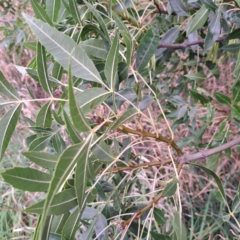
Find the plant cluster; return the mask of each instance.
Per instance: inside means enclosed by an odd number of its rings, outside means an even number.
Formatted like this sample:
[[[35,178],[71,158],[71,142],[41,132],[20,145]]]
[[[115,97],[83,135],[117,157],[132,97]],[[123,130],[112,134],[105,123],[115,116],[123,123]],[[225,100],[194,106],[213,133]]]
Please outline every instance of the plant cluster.
[[[217,191],[216,198],[224,209],[220,219],[231,226],[231,237],[237,237],[240,232],[240,185],[236,186],[235,195],[231,201],[227,198],[224,186],[216,171],[216,166],[223,156],[223,151],[231,161],[231,147],[240,144],[240,137],[235,136],[240,126],[240,55],[235,55],[240,49],[239,39],[240,29],[239,1],[216,1],[208,0],[194,1],[170,0],[165,4],[159,1],[109,1],[81,0],[42,1],[30,0],[35,16],[22,15],[37,40],[23,44],[37,54],[25,68],[21,68],[21,72],[29,76],[41,85],[48,97],[39,99],[28,89],[32,99],[24,100],[0,72],[0,92],[6,97],[0,98],[0,105],[7,110],[0,122],[0,158],[2,158],[19,119],[26,121],[29,125],[29,136],[25,139],[28,150],[22,153],[27,159],[46,170],[16,167],[0,173],[3,179],[14,187],[25,191],[46,193],[45,199],[29,207],[24,211],[40,215],[33,239],[81,239],[187,239],[191,234],[190,227],[183,213],[181,186],[181,173],[185,166],[191,170],[197,169],[212,177],[216,184]],[[219,65],[230,57],[236,60],[230,94],[204,88],[208,78],[220,79]],[[21,109],[25,102],[33,102],[39,109],[35,119],[21,117]],[[203,133],[213,126],[218,112],[218,126],[211,139],[203,141]],[[195,150],[195,153],[183,151],[184,147]],[[206,164],[198,164],[191,162],[199,159]],[[181,133],[182,126],[187,129],[186,134]],[[198,114],[203,108],[205,112],[202,117]],[[171,205],[171,211],[167,211],[166,204]],[[230,131],[230,125],[234,125],[234,131]]]

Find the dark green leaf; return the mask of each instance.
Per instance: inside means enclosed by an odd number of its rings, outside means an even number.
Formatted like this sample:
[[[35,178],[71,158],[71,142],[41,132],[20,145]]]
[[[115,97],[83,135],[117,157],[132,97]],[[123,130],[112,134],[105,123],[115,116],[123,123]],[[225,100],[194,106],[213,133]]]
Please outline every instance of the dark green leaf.
[[[119,41],[118,43],[119,36],[116,34],[113,41],[107,57],[104,70],[104,73],[111,91],[113,92],[115,88],[116,77],[118,64],[118,58],[119,52],[118,54],[119,48]]]
[[[53,68],[52,73],[52,77],[56,79],[61,80],[62,76],[63,70],[62,66],[57,62],[55,62]]]
[[[187,111],[187,106],[185,105],[186,106],[182,106],[178,111],[177,119],[181,119],[182,118],[186,115]]]
[[[1,174],[5,182],[9,183],[10,184],[14,187],[25,191],[36,192],[38,192],[47,191],[52,175],[30,168],[25,168],[15,167],[15,168],[7,170]]]
[[[66,147],[66,145],[62,137],[61,138],[61,134],[58,132],[56,133],[55,133],[51,139],[51,144],[54,150],[57,154],[58,155],[59,155],[63,152]]]
[[[197,73],[193,73],[184,75],[186,77],[192,80],[199,82],[203,82],[206,78],[205,74],[198,72]]]
[[[232,106],[232,108],[233,116],[238,120],[240,120],[240,106],[239,106],[235,104],[235,105]]]
[[[223,46],[221,49],[227,52],[235,53],[239,51],[240,47],[240,44],[236,43],[235,44],[231,44]]]
[[[34,139],[31,143],[29,147],[29,151],[41,151],[45,149],[48,145],[50,141],[51,137],[52,136],[48,135],[46,136],[39,137],[35,139]]]
[[[175,194],[175,193],[177,189],[177,183],[174,179],[173,181],[169,182],[165,188],[164,188],[162,196],[165,197],[169,197]]]
[[[0,160],[1,160],[8,145],[15,128],[20,114],[22,105],[20,104],[13,107],[6,113],[4,115],[1,119],[0,122]]]
[[[30,0],[33,10],[36,16],[36,18],[37,18],[49,24],[50,25],[52,25],[52,23],[50,19],[44,10],[43,7],[40,6],[36,0]]]
[[[192,95],[195,100],[199,100],[203,105],[208,103],[212,101],[212,98],[208,96],[208,98],[207,98],[200,94],[195,90],[190,90],[191,95]]]
[[[36,126],[46,128],[50,128],[52,123],[51,110],[51,102],[46,103],[44,106],[43,105],[39,112],[36,118]]]
[[[117,70],[118,72],[119,82],[121,82],[127,79],[128,77],[128,65],[124,62],[119,62],[118,66],[118,70]]]
[[[42,87],[46,93],[51,95],[51,91],[49,83],[49,79],[47,70],[46,61],[46,56],[45,49],[38,41],[37,50],[37,65],[39,81]]]
[[[76,1],[77,0],[68,0],[69,4],[69,10],[73,18],[76,22],[77,23],[81,26],[82,25],[81,20],[80,13],[79,15],[78,7]]]
[[[154,217],[157,222],[159,225],[163,225],[165,224],[167,219],[166,218],[164,215],[164,211],[163,211],[158,208],[154,208],[154,212],[152,213],[154,213]]]
[[[100,160],[105,163],[109,163],[113,161],[114,159],[113,154],[112,156],[112,152],[109,146],[103,141],[99,142],[101,143],[96,144],[93,150],[93,152],[95,156],[96,157]]]
[[[61,1],[58,1],[46,0],[46,11],[48,15],[52,22],[57,22],[58,16],[61,6]]]
[[[120,31],[121,34],[123,38],[123,40],[126,46],[127,50],[126,54],[126,58],[128,66],[132,65],[131,64],[133,49],[133,44],[131,36],[129,33],[129,32],[124,31]]]
[[[171,240],[171,237],[167,235],[158,233],[151,231],[151,236],[152,236],[154,240]]]
[[[221,194],[224,200],[226,201],[226,197],[223,186],[220,179],[219,178],[214,172],[209,169],[206,168],[206,167],[192,163],[190,164],[193,165],[195,167],[197,167],[201,169],[206,173],[209,175],[211,175],[213,177],[217,184]]]
[[[234,198],[232,204],[232,210],[233,214],[235,214],[239,212],[240,212],[240,193],[237,193]]]
[[[223,104],[225,104],[229,106],[231,105],[231,99],[227,96],[221,93],[217,92],[215,92],[214,95],[219,102]]]
[[[52,203],[49,207],[49,211],[48,214],[51,215],[59,215],[65,213],[76,206],[77,206],[77,199],[76,194],[74,188],[69,188],[71,189],[68,189],[56,194],[53,199]],[[27,212],[33,213],[41,215],[43,210],[44,204],[44,200],[27,208],[26,211]]]
[[[214,11],[218,9],[218,6],[211,0],[200,0],[205,6],[207,8],[210,10]]]
[[[154,54],[156,50],[160,40],[160,37],[154,33],[152,29],[149,29],[143,37],[137,49],[136,64],[136,65],[138,72],[139,72],[144,69],[144,68],[148,63]]]
[[[236,103],[240,102],[240,81],[237,81],[233,86],[232,90],[233,96],[233,102]]]
[[[139,105],[139,109],[142,111],[146,109],[151,103],[153,101],[153,97],[150,95],[146,95],[140,100]]]
[[[188,12],[186,7],[182,0],[169,0],[169,2],[174,12],[179,16],[188,16]]]
[[[10,98],[11,99],[19,100],[19,96],[16,90],[6,79],[1,71],[0,72],[0,93],[1,93],[6,96]]]
[[[240,28],[236,29],[229,34],[226,39],[226,41],[228,41],[232,39],[239,39],[240,37]]]
[[[44,168],[47,168],[54,169],[58,159],[59,158],[55,155],[44,152],[22,152],[22,155],[26,157],[32,162],[33,162],[38,165]]]

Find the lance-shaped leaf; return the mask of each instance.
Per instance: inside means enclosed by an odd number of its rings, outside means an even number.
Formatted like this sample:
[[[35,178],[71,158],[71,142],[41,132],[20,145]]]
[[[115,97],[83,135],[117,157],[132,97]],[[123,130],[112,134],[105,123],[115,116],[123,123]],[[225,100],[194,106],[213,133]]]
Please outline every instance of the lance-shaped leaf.
[[[59,12],[61,5],[61,1],[55,0],[46,0],[46,11],[48,15],[52,22],[57,22]]]
[[[217,12],[218,13],[214,14],[212,19],[209,25],[205,40],[204,51],[207,52],[217,39],[220,33],[221,28],[220,19],[220,14]]]
[[[70,38],[63,33],[60,32],[56,29],[41,21],[31,17],[25,14],[23,14],[24,17],[31,29],[35,35],[39,40],[44,47],[50,52],[57,62],[58,62],[67,70],[71,58],[71,71],[74,76],[93,81],[103,83],[99,74],[95,66],[83,49],[79,46]]]
[[[177,189],[177,183],[174,179],[173,181],[169,182],[163,191],[163,192],[162,196],[165,197],[169,197],[175,194],[175,193]]]
[[[77,105],[73,88],[72,80],[71,75],[69,70],[68,85],[68,89],[69,103],[70,113],[73,123],[74,127],[79,131],[83,132],[90,131],[90,129],[91,129],[84,116],[81,110]]]
[[[160,40],[160,37],[154,33],[152,29],[149,29],[146,34],[142,38],[137,50],[136,63],[137,70],[140,72],[140,71],[144,69],[144,68],[150,60],[151,58],[154,54],[157,48],[158,44]]]
[[[218,7],[212,0],[211,0],[200,0],[206,7],[207,8],[213,11],[214,11],[219,8]]]
[[[123,38],[123,40],[126,46],[127,50],[126,54],[126,58],[128,66],[132,65],[131,64],[132,55],[133,49],[133,44],[131,36],[129,33],[129,32],[124,31],[120,31],[121,34]]]
[[[119,52],[118,54],[119,48],[118,36],[116,33],[116,36],[115,36],[109,52],[106,61],[104,71],[105,75],[109,85],[111,91],[114,91],[115,87],[116,78],[118,63],[118,58]]]
[[[1,160],[7,147],[12,135],[17,123],[21,110],[21,104],[20,104],[13,107],[6,113],[4,115],[0,121],[0,160]]]
[[[187,9],[182,0],[169,0],[171,6],[174,12],[179,16],[188,16],[188,12]]]
[[[25,191],[36,192],[38,192],[47,191],[52,175],[47,173],[42,172],[35,169],[29,168],[23,168],[18,167],[11,169],[7,170],[1,174],[5,182],[9,183],[10,184],[14,187]]]
[[[49,84],[48,71],[47,73],[46,56],[45,49],[38,41],[37,50],[37,65],[39,81],[42,87],[46,93],[51,95],[51,90]]]
[[[30,145],[29,147],[29,151],[41,151],[45,149],[48,145],[50,141],[51,137],[51,135],[47,135],[45,136],[39,137],[33,140]]]
[[[75,95],[76,102],[78,106],[79,107],[80,107],[82,112],[84,115],[86,114],[92,109],[96,107],[105,101],[110,94],[111,93],[101,88],[89,88],[82,92]],[[64,109],[68,115],[69,112],[69,104],[66,104],[64,108]]]
[[[62,229],[65,223],[69,217],[70,216],[70,212],[69,211],[64,214],[55,216],[54,215],[53,220],[51,226],[51,232],[60,233],[62,232]]]
[[[79,44],[85,51],[88,55],[88,56],[92,58],[95,57],[101,59],[106,60],[107,56],[107,52],[105,46],[104,41],[100,39],[89,39],[85,41],[84,41]]]
[[[0,72],[0,93],[1,93],[6,96],[10,98],[10,99],[14,99],[19,100],[19,96],[16,90],[6,79],[1,71]]]
[[[90,3],[85,0],[83,0],[85,4],[93,14],[95,18],[96,18],[99,25],[108,41],[110,42],[110,41],[107,28],[106,29],[106,25],[103,19],[99,13],[98,10],[93,7]]]
[[[82,140],[79,134],[75,129],[72,124],[68,116],[64,110],[63,112],[66,126],[69,136],[73,142],[75,144],[80,143]]]
[[[64,213],[74,208],[77,204],[77,199],[76,194],[74,188],[70,188],[59,193],[54,196],[52,203],[49,207],[49,210],[48,215],[59,215]],[[27,208],[26,211],[27,212],[33,213],[41,215],[43,210],[44,202],[46,200],[44,200]]]
[[[223,46],[221,49],[228,52],[235,53],[240,50],[240,44],[236,43],[237,44],[231,44]]]
[[[112,162],[114,159],[113,154],[112,156],[112,152],[109,146],[103,141],[99,142],[101,143],[96,144],[93,150],[94,155],[103,162],[106,163]]]
[[[227,96],[221,93],[217,92],[215,92],[214,95],[219,102],[223,104],[225,104],[229,106],[231,106],[231,99]]]
[[[46,128],[50,128],[52,123],[51,110],[51,102],[49,102],[45,104],[40,110],[36,118],[36,126]]]
[[[189,34],[197,30],[202,27],[205,23],[208,17],[209,11],[211,11],[204,6],[202,6],[200,10],[199,9],[193,18],[191,24],[187,33],[188,34]]]
[[[33,162],[39,166],[43,167],[44,168],[54,169],[58,159],[59,158],[55,155],[44,152],[22,152],[22,155],[29,159],[32,163]]]
[[[69,3],[69,7],[70,13],[71,13],[73,18],[76,22],[77,23],[81,26],[82,25],[80,15],[77,7],[77,3],[76,0],[70,0],[68,1]]]
[[[114,121],[111,127],[112,130],[115,130],[116,129],[123,124],[128,121],[132,120],[134,117],[138,112],[135,108],[130,108],[132,109],[129,109],[122,114],[118,119]]]
[[[55,62],[53,68],[52,73],[52,77],[56,79],[61,80],[62,76],[63,70],[62,66],[57,62]]]
[[[86,156],[88,150],[91,143],[92,135],[89,135],[84,142],[71,146],[65,150],[59,158],[53,175],[52,180],[48,189],[48,192],[45,200],[43,212],[41,222],[41,224],[39,228],[39,239],[41,239],[43,232],[44,223],[45,223],[49,210],[49,208],[53,202],[54,196],[59,191],[78,161],[82,159],[83,156]]]
[[[40,6],[36,0],[30,0],[33,10],[36,16],[36,18],[37,18],[49,24],[50,25],[52,25],[52,23],[50,19],[44,10],[42,6]]]

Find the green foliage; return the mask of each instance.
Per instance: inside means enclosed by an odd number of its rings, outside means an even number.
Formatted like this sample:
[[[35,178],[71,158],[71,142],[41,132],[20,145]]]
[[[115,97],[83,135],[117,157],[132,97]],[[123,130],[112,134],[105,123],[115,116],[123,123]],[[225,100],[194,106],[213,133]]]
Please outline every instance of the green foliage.
[[[25,46],[37,53],[26,69],[27,74],[37,82],[49,97],[37,100],[29,88],[32,99],[21,99],[20,95],[0,72],[1,107],[5,112],[0,121],[0,159],[4,156],[8,144],[21,115],[21,108],[24,102],[33,101],[39,109],[34,119],[29,120],[29,135],[26,139],[27,150],[21,154],[43,169],[19,168],[8,169],[1,173],[4,180],[16,188],[33,192],[46,192],[45,199],[27,208],[26,212],[38,214],[39,218],[33,237],[34,240],[51,239],[74,239],[78,236],[82,239],[193,239],[193,230],[196,226],[196,236],[200,239],[203,234],[203,224],[198,228],[198,222],[188,222],[183,210],[181,186],[182,182],[180,173],[189,162],[178,162],[185,156],[181,147],[194,148],[198,153],[198,159],[208,158],[213,149],[217,149],[218,154],[210,158],[206,166],[192,163],[189,171],[202,171],[214,179],[218,191],[215,197],[225,208],[227,212],[222,211],[222,220],[235,227],[226,237],[236,235],[240,232],[239,211],[239,188],[230,204],[225,192],[224,185],[216,172],[216,165],[223,150],[231,160],[230,137],[234,134],[226,124],[240,121],[239,55],[237,59],[230,94],[213,92],[205,87],[207,77],[219,77],[218,63],[225,58],[239,50],[238,38],[240,17],[228,10],[233,6],[207,0],[186,3],[180,0],[170,0],[166,11],[161,10],[156,1],[147,4],[130,1],[49,1],[30,0],[35,16],[31,17],[24,13],[23,17],[37,40],[33,43],[26,42]],[[207,143],[202,136],[211,127],[217,110],[223,106],[227,107],[218,129]],[[184,137],[179,132],[182,126],[186,126],[188,135]],[[56,98],[54,94],[56,89],[61,89],[61,96]],[[210,200],[208,198],[204,215],[205,221]],[[171,205],[171,213],[164,207],[167,202]],[[216,234],[224,234],[220,228]],[[225,36],[220,36],[222,28]],[[197,113],[203,109],[203,114]],[[201,153],[201,147],[206,149]]]

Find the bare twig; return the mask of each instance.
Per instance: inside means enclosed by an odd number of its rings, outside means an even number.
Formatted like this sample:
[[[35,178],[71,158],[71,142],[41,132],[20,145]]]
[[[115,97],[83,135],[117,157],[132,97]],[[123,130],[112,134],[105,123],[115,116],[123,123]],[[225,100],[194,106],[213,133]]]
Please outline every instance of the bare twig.
[[[204,159],[210,156],[215,154],[232,147],[236,145],[240,144],[240,137],[237,138],[227,143],[221,145],[217,147],[211,149],[205,150],[200,151],[196,153],[182,156],[178,158],[179,161],[183,163],[187,163],[194,160],[200,159]]]

